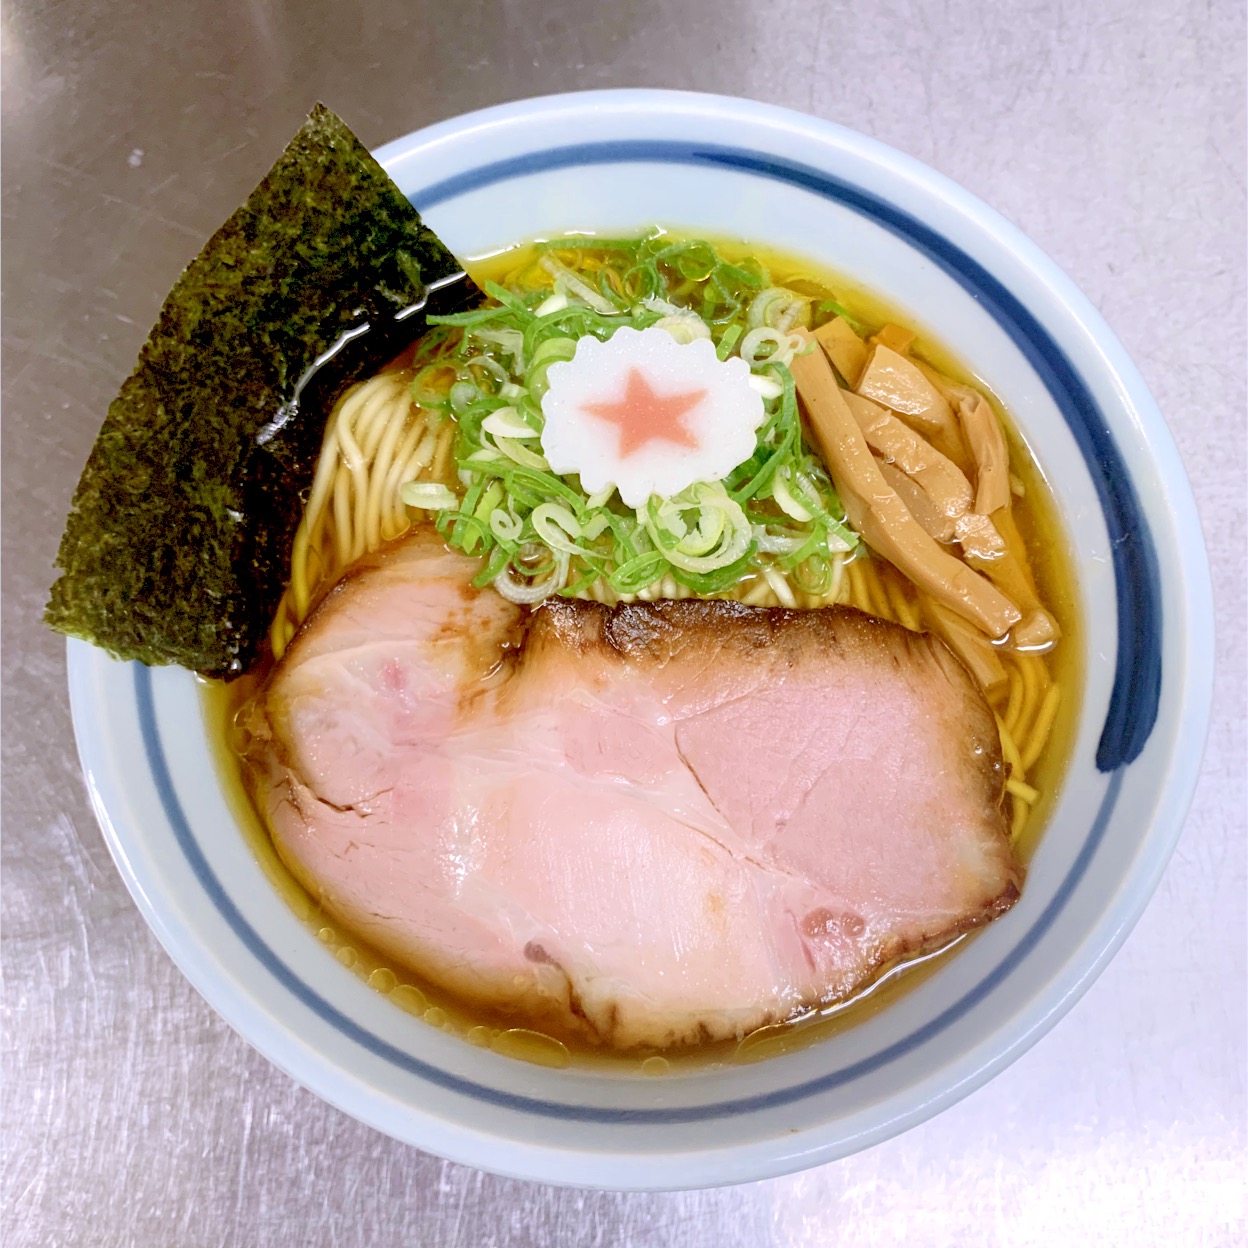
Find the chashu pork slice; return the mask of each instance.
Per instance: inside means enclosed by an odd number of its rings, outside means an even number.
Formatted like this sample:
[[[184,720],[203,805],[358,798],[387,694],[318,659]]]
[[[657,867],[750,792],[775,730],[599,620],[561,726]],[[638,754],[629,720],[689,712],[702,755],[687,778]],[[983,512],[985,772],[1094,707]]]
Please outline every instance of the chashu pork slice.
[[[939,641],[843,608],[801,612],[692,600],[618,606],[555,600],[530,613],[468,583],[479,567],[425,529],[363,562],[322,602],[248,710],[249,760],[277,848],[294,873],[336,918],[381,950],[464,999],[505,1013],[518,1023],[621,1048],[729,1038],[854,993],[897,957],[930,948],[1001,913],[1017,898],[1022,874],[1006,839],[1000,745],[992,713],[963,669]]]

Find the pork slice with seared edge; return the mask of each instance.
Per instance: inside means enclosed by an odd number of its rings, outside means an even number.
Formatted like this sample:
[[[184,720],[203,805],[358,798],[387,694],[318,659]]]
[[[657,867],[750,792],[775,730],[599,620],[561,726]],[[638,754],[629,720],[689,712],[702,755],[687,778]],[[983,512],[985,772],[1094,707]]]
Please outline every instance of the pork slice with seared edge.
[[[624,1049],[730,1038],[853,994],[896,958],[933,947],[1000,914],[1016,900],[1022,877],[1006,838],[1000,746],[992,711],[942,642],[842,607],[794,612],[699,599],[616,606],[558,599],[529,612],[470,584],[477,562],[447,550],[434,530],[424,528],[359,564],[316,610],[245,713],[254,786],[283,860],[334,916],[386,954],[461,997],[521,1024]]]

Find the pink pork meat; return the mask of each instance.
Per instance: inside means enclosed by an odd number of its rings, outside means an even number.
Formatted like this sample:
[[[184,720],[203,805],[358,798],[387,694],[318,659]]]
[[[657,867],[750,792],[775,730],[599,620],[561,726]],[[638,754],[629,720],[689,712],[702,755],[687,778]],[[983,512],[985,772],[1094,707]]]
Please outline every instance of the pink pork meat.
[[[256,792],[283,860],[326,909],[370,944],[466,1001],[528,1026],[613,1047],[664,1046],[733,1037],[855,993],[897,958],[929,949],[1000,914],[1017,899],[1022,874],[1006,839],[1000,746],[991,709],[941,642],[844,608],[799,612],[692,599],[620,606],[557,600],[530,612],[469,583],[478,566],[423,530],[359,564],[319,606],[245,714]]]

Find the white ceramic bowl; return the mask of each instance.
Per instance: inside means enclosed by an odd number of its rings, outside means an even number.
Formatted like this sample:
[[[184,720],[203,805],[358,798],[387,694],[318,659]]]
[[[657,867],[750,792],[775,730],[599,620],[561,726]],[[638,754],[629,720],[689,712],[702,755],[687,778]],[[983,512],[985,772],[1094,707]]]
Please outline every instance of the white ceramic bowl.
[[[236,829],[213,768],[193,677],[181,671],[118,664],[82,644],[69,645],[73,719],[93,801],[116,862],[145,917],[185,974],[233,1027],[281,1068],[331,1103],[383,1131],[443,1156],[506,1174],[567,1184],[633,1188],[683,1188],[760,1178],[827,1161],[878,1142],[939,1111],[990,1078],[1052,1026],[1095,978],[1141,913],[1175,844],[1194,787],[1209,714],[1212,646],[1209,574],[1192,497],[1169,434],[1139,375],[1087,299],[1016,229],[964,191],[904,155],[826,122],[741,100],[668,92],[626,91],[562,96],[507,105],[443,123],[385,146],[379,158],[456,253],[475,256],[526,238],[577,228],[617,233],[658,223],[755,241],[802,254],[875,290],[963,359],[1003,398],[1054,487],[1077,562],[1086,678],[1070,772],[1033,862],[1020,904],[890,1008],[836,1038],[770,1061],[661,1079],[542,1069],[475,1048],[404,1013],[339,964],[275,895]]]

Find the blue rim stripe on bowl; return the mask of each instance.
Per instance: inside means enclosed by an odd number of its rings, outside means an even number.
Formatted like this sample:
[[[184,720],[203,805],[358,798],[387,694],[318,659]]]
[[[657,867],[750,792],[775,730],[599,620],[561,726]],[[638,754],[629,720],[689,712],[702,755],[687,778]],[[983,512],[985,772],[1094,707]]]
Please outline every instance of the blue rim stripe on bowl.
[[[804,1083],[757,1096],[704,1105],[650,1109],[617,1109],[570,1105],[507,1093],[451,1075],[406,1053],[352,1021],[296,975],[263,940],[237,908],[206,860],[182,809],[167,766],[156,718],[150,670],[135,664],[135,696],[147,760],[157,792],[186,860],[218,911],[245,946],[288,991],[331,1026],[378,1057],[449,1090],[507,1108],[553,1118],[608,1123],[679,1123],[726,1117],[778,1107],[844,1085],[902,1057],[953,1024],[1016,969],[1064,909],[1100,846],[1122,786],[1125,766],[1139,755],[1155,723],[1160,692],[1162,607],[1157,559],[1150,533],[1121,456],[1085,382],[1035,317],[986,269],[943,236],[892,205],[813,168],[737,148],[659,141],[590,143],[546,150],[476,168],[409,197],[422,212],[453,197],[506,180],[553,169],[618,162],[660,162],[738,169],[805,189],[851,208],[914,246],[973,295],[1006,331],[1041,378],[1078,443],[1097,490],[1111,542],[1116,580],[1118,647],[1114,685],[1098,748],[1097,766],[1111,773],[1089,836],[1049,905],[1013,948],[975,987],[932,1021],[875,1055]]]
[[[480,166],[432,185],[408,197],[421,213],[452,198],[511,179],[553,170],[608,163],[664,163],[737,169],[803,189],[856,211],[908,243],[942,269],[979,302],[1007,332],[1043,382],[1076,439],[1097,491],[1109,536],[1115,575],[1118,620],[1116,668],[1109,710],[1097,749],[1097,767],[1106,773],[1134,760],[1144,747],[1156,721],[1161,685],[1161,637],[1163,614],[1158,564],[1151,532],[1118,447],[1090,391],[1071,361],[1029,310],[981,264],[936,231],[889,202],[812,167],[729,146],[662,140],[594,142],[543,150]]]
[[[876,1054],[812,1080],[766,1093],[708,1104],[650,1109],[607,1108],[567,1104],[510,1093],[452,1075],[407,1053],[361,1026],[320,995],[282,960],[240,912],[208,862],[186,818],[172,780],[157,725],[150,668],[137,663],[133,665],[137,712],[149,768],[163,809],[187,862],[210,900],[238,938],[279,983],[322,1020],[377,1057],[448,1090],[504,1108],[556,1119],[612,1124],[671,1124],[712,1120],[776,1108],[847,1084],[902,1058],[955,1023],[1021,965],[1067,904],[1101,843],[1120,792],[1126,770],[1118,769],[1109,779],[1089,835],[1049,905],[1009,953],[979,983],[937,1017]]]

